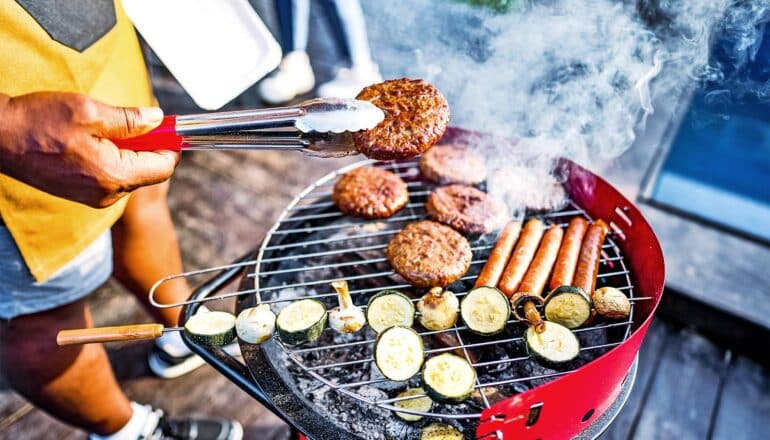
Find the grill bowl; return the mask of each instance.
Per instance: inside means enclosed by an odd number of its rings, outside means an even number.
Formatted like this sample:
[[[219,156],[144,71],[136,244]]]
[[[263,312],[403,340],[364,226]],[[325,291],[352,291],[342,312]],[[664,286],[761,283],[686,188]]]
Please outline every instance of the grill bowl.
[[[657,240],[637,209],[606,182],[570,161],[561,162],[562,172],[567,178],[565,186],[573,204],[558,213],[545,213],[544,219],[564,224],[571,216],[583,213],[590,218],[602,218],[609,222],[614,232],[604,250],[615,268],[603,267],[600,282],[622,288],[631,296],[653,297],[646,301],[634,301],[634,314],[628,324],[615,323],[597,331],[587,331],[581,342],[593,352],[565,371],[545,370],[532,361],[522,360],[521,329],[506,332],[496,338],[474,338],[461,330],[456,333],[474,354],[482,356],[481,363],[509,368],[513,364],[525,365],[517,377],[495,382],[492,375],[485,379],[501,391],[498,395],[478,395],[474,404],[440,408],[437,415],[464,426],[466,433],[475,429],[478,437],[492,435],[561,438],[577,435],[604,413],[620,391],[660,297],[663,283],[663,260]],[[413,193],[408,208],[382,222],[358,222],[341,216],[327,199],[332,185],[343,169],[320,180],[303,191],[290,205],[266,237],[257,257],[257,269],[242,280],[241,291],[258,291],[259,299],[277,306],[297,293],[286,288],[286,284],[302,289],[301,295],[316,294],[330,306],[336,301],[327,281],[343,276],[350,280],[357,305],[384,287],[409,288],[392,275],[382,253],[390,235],[408,223],[422,218],[420,205],[430,190],[416,175],[414,162],[381,164],[403,174]],[[339,387],[339,383],[372,382],[371,372],[358,368],[367,365],[367,353],[356,348],[365,347],[373,336],[362,333],[346,340],[328,330],[321,342],[295,350],[274,339],[260,347],[243,344],[241,349],[252,376],[286,419],[314,438],[340,438],[341,431],[351,438],[372,438],[367,433],[384,432],[401,437],[415,429],[391,416],[393,389],[377,387],[388,380],[356,387]],[[455,292],[466,292],[482,265],[495,237],[473,241],[475,263],[463,282],[453,286]],[[239,298],[238,309],[255,305],[258,295],[246,295]],[[510,350],[496,353],[490,360],[487,354],[501,343],[511,344]],[[325,346],[350,343],[336,355]],[[344,362],[341,367],[317,370],[317,365]],[[329,406],[344,406],[343,411],[330,416]],[[444,139],[467,134],[453,128]],[[349,234],[368,236],[364,239],[340,239]],[[333,355],[328,358],[314,356],[326,350]],[[323,386],[338,390],[325,395]],[[359,249],[350,260],[350,247]],[[586,334],[601,333],[597,341]],[[312,256],[301,262],[295,255]],[[312,255],[333,251],[332,256]],[[349,419],[339,420],[343,413]]]

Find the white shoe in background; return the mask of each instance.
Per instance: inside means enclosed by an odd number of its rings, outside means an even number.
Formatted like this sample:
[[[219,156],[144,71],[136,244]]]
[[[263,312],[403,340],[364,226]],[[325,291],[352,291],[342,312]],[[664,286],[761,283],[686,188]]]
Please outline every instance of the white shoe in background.
[[[297,96],[310,92],[313,88],[315,84],[315,79],[307,53],[303,51],[293,51],[284,56],[277,70],[265,79],[259,84],[258,89],[261,99],[270,104],[282,104],[290,101]]]
[[[374,63],[370,62],[365,64],[356,65],[351,68],[346,68],[340,69],[334,79],[318,87],[317,95],[322,98],[353,98],[365,87],[382,81],[378,66]]]

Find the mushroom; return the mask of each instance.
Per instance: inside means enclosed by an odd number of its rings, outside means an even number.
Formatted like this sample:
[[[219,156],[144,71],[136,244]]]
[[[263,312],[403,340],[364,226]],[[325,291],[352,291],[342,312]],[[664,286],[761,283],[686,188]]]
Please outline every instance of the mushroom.
[[[434,287],[419,300],[417,304],[417,308],[421,315],[419,319],[421,325],[427,329],[432,331],[437,330],[442,330],[450,328],[455,324],[458,318],[459,301],[454,293],[441,287]]]
[[[354,305],[350,295],[347,282],[343,280],[339,280],[331,283],[338,295],[339,302],[339,306],[330,310],[328,315],[330,327],[342,333],[354,333],[361,329],[366,323],[366,319],[362,310],[358,307]]]
[[[271,338],[275,328],[276,316],[272,311],[268,304],[261,304],[257,306],[245,309],[239,314],[236,320],[236,331],[239,338],[248,343],[255,344],[260,344]]]
[[[617,289],[612,287],[603,287],[596,290],[592,295],[593,304],[597,313],[607,318],[614,319],[621,319],[629,317],[631,308],[630,302],[628,298],[624,293]]]

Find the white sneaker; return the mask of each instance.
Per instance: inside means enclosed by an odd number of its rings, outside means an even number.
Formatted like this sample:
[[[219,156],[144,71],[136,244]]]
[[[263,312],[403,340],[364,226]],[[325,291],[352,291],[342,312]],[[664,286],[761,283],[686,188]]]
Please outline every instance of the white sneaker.
[[[270,104],[282,104],[288,102],[297,96],[311,91],[315,84],[315,79],[307,53],[303,51],[293,51],[284,56],[277,70],[259,84],[258,89],[261,99]]]
[[[374,63],[370,62],[365,64],[357,65],[350,68],[343,68],[338,71],[336,77],[332,80],[319,86],[317,93],[319,97],[326,98],[353,98],[365,87],[382,81],[378,66]]]

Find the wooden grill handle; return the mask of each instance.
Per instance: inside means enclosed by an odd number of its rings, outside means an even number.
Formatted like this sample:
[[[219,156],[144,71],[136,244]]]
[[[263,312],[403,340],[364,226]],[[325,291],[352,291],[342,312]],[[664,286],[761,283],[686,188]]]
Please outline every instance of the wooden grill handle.
[[[122,341],[149,339],[155,339],[163,334],[164,326],[161,324],[153,323],[151,324],[142,324],[119,326],[79,329],[63,330],[57,334],[57,344],[60,346],[67,345]]]

